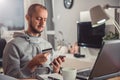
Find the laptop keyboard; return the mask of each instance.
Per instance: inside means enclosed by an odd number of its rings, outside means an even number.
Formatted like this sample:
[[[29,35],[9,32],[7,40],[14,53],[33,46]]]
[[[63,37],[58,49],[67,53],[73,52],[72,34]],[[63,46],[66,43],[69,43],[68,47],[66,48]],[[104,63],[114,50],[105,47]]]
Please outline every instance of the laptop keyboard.
[[[91,70],[85,70],[87,71],[79,72],[78,71],[77,75],[86,76],[87,78],[90,74]]]

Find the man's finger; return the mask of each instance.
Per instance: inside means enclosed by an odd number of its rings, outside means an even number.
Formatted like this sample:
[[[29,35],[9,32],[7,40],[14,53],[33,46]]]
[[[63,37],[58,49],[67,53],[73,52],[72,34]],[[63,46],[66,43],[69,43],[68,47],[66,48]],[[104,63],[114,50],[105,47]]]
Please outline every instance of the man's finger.
[[[43,56],[47,56],[46,57],[51,53],[48,52],[43,54],[45,55]]]

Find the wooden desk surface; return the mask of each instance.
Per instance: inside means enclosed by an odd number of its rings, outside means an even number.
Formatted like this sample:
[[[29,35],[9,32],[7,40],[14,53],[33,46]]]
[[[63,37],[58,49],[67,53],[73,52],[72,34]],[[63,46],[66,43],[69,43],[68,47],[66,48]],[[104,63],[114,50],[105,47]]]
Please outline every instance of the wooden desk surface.
[[[94,63],[89,62],[85,61],[77,60],[79,59],[66,58],[64,64],[63,62],[62,67],[76,68],[78,70],[79,69],[80,70],[81,69],[92,68],[92,67]]]
[[[114,77],[116,78],[111,78],[107,80],[120,80],[120,77]]]
[[[66,67],[75,68],[80,70],[81,69],[92,68],[94,64],[94,62],[95,61],[91,62],[81,59],[76,59],[67,57],[65,61],[62,65],[62,67]],[[109,80],[120,80],[120,77],[116,77],[108,79]]]

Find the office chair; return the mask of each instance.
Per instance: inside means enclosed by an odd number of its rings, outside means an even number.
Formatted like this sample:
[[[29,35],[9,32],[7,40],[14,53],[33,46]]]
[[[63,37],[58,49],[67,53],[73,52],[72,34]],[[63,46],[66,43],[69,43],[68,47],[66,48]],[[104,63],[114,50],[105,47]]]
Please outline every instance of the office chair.
[[[2,67],[2,61],[3,51],[5,47],[6,43],[6,40],[4,39],[0,39],[0,67]]]

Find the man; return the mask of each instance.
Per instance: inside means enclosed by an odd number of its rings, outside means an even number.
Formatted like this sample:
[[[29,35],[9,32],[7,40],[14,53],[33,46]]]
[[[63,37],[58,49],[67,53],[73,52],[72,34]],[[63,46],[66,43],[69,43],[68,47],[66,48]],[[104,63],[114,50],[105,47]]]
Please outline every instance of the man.
[[[4,73],[7,75],[12,76],[18,78],[29,78],[37,74],[44,74],[53,72],[58,73],[60,69],[62,62],[64,62],[65,59],[60,57],[54,58],[54,54],[53,50],[50,52],[42,53],[42,50],[50,48],[52,48],[51,44],[47,41],[42,38],[41,37],[41,33],[44,29],[45,27],[48,14],[47,10],[43,5],[39,4],[32,4],[29,8],[27,13],[26,18],[28,22],[28,30],[23,33],[19,33],[14,35],[15,38],[7,44],[4,50],[3,59],[3,65]]]

